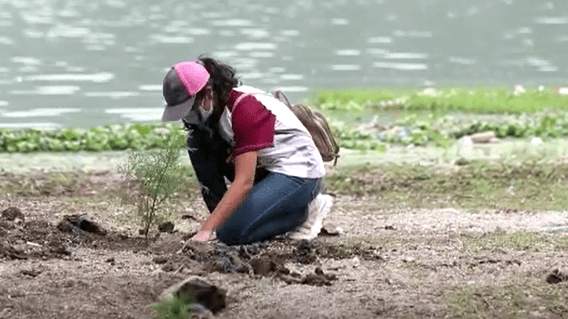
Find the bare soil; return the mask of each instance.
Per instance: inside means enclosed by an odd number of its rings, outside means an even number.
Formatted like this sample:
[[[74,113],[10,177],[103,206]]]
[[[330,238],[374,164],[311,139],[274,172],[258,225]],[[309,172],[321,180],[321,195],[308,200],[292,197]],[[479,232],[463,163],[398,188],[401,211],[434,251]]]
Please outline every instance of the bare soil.
[[[562,268],[568,261],[568,240],[564,228],[568,223],[568,211],[555,211],[491,209],[464,210],[459,208],[384,208],[378,196],[337,195],[332,213],[326,224],[340,227],[343,231],[338,237],[322,234],[310,244],[280,239],[248,247],[230,248],[214,243],[200,244],[187,241],[205,213],[196,190],[179,200],[182,208],[170,217],[176,231],[146,238],[139,236],[127,209],[112,200],[112,192],[119,188],[127,188],[116,174],[109,171],[54,178],[40,173],[24,178],[7,174],[3,175],[4,192],[0,197],[0,212],[13,206],[23,213],[0,215],[0,318],[152,318],[151,306],[163,290],[189,276],[198,276],[226,291],[226,307],[214,315],[220,318],[568,318],[568,288]],[[88,231],[75,224],[65,224],[67,215],[86,216],[104,232]],[[555,283],[547,282],[551,274],[557,274]]]

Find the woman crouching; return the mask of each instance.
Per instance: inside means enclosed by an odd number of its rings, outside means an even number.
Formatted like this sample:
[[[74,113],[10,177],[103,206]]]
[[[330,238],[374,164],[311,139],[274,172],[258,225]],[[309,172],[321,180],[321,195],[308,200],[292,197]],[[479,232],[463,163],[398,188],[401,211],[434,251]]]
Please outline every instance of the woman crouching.
[[[206,204],[211,213],[192,240],[207,241],[211,239],[213,230],[221,242],[231,245],[246,244],[267,239],[277,235],[286,234],[295,239],[310,239],[314,237],[313,225],[320,225],[332,205],[331,196],[321,194],[323,178],[325,171],[322,159],[309,133],[288,106],[265,92],[251,87],[240,86],[234,68],[210,58],[202,56],[195,61],[181,62],[173,66],[164,78],[163,93],[167,105],[162,117],[163,122],[182,120],[188,131],[188,153],[201,187],[201,191]]]

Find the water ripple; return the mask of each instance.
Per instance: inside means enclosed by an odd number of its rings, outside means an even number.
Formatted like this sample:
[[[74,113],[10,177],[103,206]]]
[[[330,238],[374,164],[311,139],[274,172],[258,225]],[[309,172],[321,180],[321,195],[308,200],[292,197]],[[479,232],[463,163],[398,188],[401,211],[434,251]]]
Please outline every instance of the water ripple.
[[[309,89],[307,87],[301,86],[281,86],[273,88],[273,90],[280,90],[286,93],[287,92],[307,92]]]
[[[0,36],[0,44],[5,45],[14,45],[14,41],[13,40],[9,38],[4,36]]]
[[[47,74],[28,76],[23,78],[23,80],[30,81],[80,81],[100,83],[107,82],[111,80],[115,77],[114,74],[107,72],[100,72],[102,73],[86,74]]]
[[[0,127],[2,128],[13,129],[25,129],[29,128],[34,129],[51,129],[51,130],[60,128],[63,126],[61,125],[56,123],[48,122],[35,122],[13,123],[4,123],[0,122]]]
[[[280,77],[280,79],[285,81],[288,80],[303,80],[304,76],[301,74],[282,74]]]
[[[70,113],[74,113],[81,112],[81,109],[73,108],[63,108],[59,109],[45,108],[37,108],[31,110],[25,111],[7,112],[2,114],[2,117],[8,118],[41,117],[57,117],[63,114]]]
[[[391,37],[383,36],[381,37],[372,37],[367,39],[367,42],[373,44],[387,44],[392,43],[392,39]]]
[[[342,50],[336,50],[335,53],[336,55],[343,56],[358,56],[362,53],[361,52],[360,50],[352,49],[346,49]]]
[[[335,25],[347,25],[349,24],[349,20],[348,19],[340,18],[333,18],[335,19],[331,19],[331,23]]]
[[[163,108],[119,108],[115,109],[106,109],[103,111],[107,114],[115,114],[120,116],[131,121],[138,121],[142,122],[147,121],[156,121],[160,119],[163,112]]]
[[[171,36],[163,34],[155,34],[150,36],[151,40],[155,43],[170,44],[182,44],[193,43],[194,39],[190,37],[182,36]]]
[[[86,98],[87,97],[106,97],[114,99],[138,96],[141,94],[139,92],[123,91],[115,91],[113,92],[89,92],[85,93]]]
[[[330,68],[335,71],[356,71],[361,69],[361,67],[360,65],[352,64],[340,64],[338,65],[331,65]]]
[[[393,34],[398,37],[404,37],[423,38],[429,38],[433,36],[433,33],[429,31],[423,31],[411,30],[407,31],[399,30],[395,30]]]
[[[396,53],[398,52],[393,52],[391,53],[386,53],[384,57],[386,59],[427,59],[429,55],[422,53],[408,53],[402,52]]]
[[[163,88],[162,85],[155,85],[151,84],[149,85],[141,85],[139,86],[139,90],[144,91],[162,91]]]
[[[401,63],[381,62],[375,62],[374,64],[373,62],[373,67],[378,68],[382,68],[400,70],[408,71],[421,70],[425,70],[428,68],[427,64],[411,63]]]
[[[241,27],[252,26],[253,24],[251,20],[241,19],[225,19],[221,20],[215,20],[211,21],[212,26],[235,27]]]
[[[276,50],[278,46],[274,43],[264,42],[247,42],[245,43],[240,43],[235,46],[235,49],[241,51],[262,50]]]
[[[449,62],[458,64],[467,65],[472,65],[476,63],[477,62],[473,59],[464,58],[458,57],[449,57]]]
[[[540,24],[551,25],[555,25],[568,24],[568,17],[539,17],[535,19],[535,23]]]

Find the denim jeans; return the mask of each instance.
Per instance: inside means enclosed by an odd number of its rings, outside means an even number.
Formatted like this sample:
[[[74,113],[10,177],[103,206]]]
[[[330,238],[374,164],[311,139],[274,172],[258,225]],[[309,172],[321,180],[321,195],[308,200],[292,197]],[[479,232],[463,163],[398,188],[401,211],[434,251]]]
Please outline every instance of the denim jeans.
[[[321,188],[322,179],[313,179],[303,178],[272,172],[262,172],[257,170],[257,175],[252,190],[226,221],[216,229],[217,237],[220,241],[230,245],[240,245],[268,239],[276,235],[283,234],[297,227],[307,219],[307,210],[308,204],[317,194]],[[203,197],[210,212],[213,211],[227,190],[225,178],[230,181],[234,180],[234,167],[226,162],[230,145],[206,126],[193,123],[184,123],[189,131],[188,138],[189,156],[200,184]]]

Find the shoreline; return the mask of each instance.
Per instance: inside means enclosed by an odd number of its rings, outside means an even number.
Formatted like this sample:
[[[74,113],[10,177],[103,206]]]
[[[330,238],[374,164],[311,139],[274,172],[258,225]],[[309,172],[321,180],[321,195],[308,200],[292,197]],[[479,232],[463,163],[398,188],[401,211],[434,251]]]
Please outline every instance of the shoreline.
[[[390,164],[431,166],[449,164],[454,163],[459,160],[474,161],[486,161],[497,160],[507,162],[534,160],[555,160],[568,158],[568,144],[564,138],[546,140],[540,144],[533,144],[530,139],[508,139],[502,140],[497,143],[479,144],[466,144],[463,139],[455,141],[449,148],[415,146],[389,145],[385,151],[340,149],[340,157],[336,167],[327,162],[327,167],[333,170],[366,165],[381,165]],[[8,153],[0,153],[0,169],[6,172],[18,174],[27,174],[35,172],[60,171],[64,172],[83,171],[115,171],[118,166],[124,162],[129,151],[115,151],[93,152],[82,151],[78,152],[58,152]],[[182,162],[191,165],[186,150],[181,150]]]

